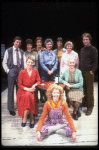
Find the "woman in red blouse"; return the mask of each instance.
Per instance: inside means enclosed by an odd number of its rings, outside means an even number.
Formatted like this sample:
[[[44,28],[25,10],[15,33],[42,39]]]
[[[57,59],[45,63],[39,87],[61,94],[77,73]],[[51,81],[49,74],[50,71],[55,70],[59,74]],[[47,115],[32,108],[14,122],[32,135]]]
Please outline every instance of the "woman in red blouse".
[[[33,128],[34,126],[34,115],[38,114],[37,113],[37,95],[35,93],[35,87],[41,83],[39,74],[37,69],[32,68],[33,63],[34,61],[32,57],[27,57],[26,62],[27,68],[23,69],[25,70],[20,71],[18,80],[19,88],[17,94],[17,98],[18,112],[18,116],[23,116],[23,120],[22,121],[21,126],[24,127],[26,126],[27,114],[30,109],[30,128]]]

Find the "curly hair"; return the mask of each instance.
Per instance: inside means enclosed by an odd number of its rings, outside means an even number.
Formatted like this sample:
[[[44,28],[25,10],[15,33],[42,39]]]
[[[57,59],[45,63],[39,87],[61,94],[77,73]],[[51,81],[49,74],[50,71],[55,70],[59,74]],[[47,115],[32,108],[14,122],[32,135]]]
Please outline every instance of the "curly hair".
[[[51,84],[47,90],[46,95],[47,95],[47,99],[50,100],[54,99],[53,98],[52,94],[53,90],[59,90],[60,95],[59,99],[62,99],[60,100],[64,99],[64,91],[62,87],[56,84]]]

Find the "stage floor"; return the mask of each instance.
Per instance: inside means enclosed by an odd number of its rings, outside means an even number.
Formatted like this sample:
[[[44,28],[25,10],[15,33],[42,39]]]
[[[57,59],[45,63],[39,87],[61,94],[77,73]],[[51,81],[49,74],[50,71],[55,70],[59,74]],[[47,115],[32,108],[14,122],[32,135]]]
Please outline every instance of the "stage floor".
[[[27,124],[26,127],[22,128],[21,126],[22,118],[18,116],[16,101],[16,90],[14,90],[15,102],[15,106],[16,116],[12,116],[10,115],[8,110],[7,109],[7,95],[8,89],[5,89],[1,94],[1,136],[1,142],[2,146],[94,146],[98,144],[98,82],[94,82],[94,108],[92,113],[90,116],[86,116],[85,113],[86,111],[86,107],[82,107],[81,114],[82,114],[78,121],[75,121],[74,119],[74,124],[77,131],[76,136],[77,134],[77,138],[76,142],[72,142],[71,138],[68,138],[64,136],[56,134],[51,134],[51,135],[46,137],[40,142],[37,141],[36,136],[36,132],[37,124],[43,108],[44,103],[39,102],[38,109],[38,115],[39,116],[35,117],[35,125],[33,129],[30,129],[29,125],[30,123],[30,119],[27,120]],[[72,107],[69,108],[71,115],[72,113]]]

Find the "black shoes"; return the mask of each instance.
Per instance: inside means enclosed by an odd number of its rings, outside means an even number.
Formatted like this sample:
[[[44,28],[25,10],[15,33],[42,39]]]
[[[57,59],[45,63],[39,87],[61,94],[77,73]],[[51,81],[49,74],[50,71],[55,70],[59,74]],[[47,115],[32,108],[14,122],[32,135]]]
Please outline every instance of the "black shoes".
[[[25,125],[27,124],[22,122],[21,125],[23,127],[27,126]]]
[[[21,125],[23,127],[27,126],[25,125],[27,124],[22,122]],[[34,124],[30,124],[30,128],[34,128]]]
[[[9,111],[10,115],[15,116],[16,115],[15,111]]]
[[[81,117],[81,114],[78,108],[77,115],[79,117]]]
[[[74,120],[78,120],[78,118],[77,114],[73,114],[73,118]]]
[[[87,116],[91,115],[92,111],[93,110],[87,110],[86,114]]]
[[[34,124],[30,124],[30,128],[34,128]]]
[[[73,118],[74,120],[78,120],[79,117],[81,117],[81,114],[78,108],[77,114],[74,114],[73,112]]]

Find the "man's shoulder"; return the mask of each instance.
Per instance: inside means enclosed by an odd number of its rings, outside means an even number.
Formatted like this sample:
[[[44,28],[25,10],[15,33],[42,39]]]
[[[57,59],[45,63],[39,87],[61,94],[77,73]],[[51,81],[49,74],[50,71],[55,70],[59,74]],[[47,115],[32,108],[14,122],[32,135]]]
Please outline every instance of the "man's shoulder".
[[[13,47],[8,48],[6,49],[8,52],[13,51]]]
[[[19,48],[22,53],[24,53],[24,51],[23,50]]]
[[[36,47],[32,49],[33,51],[37,52],[37,47]],[[42,46],[42,51],[45,51],[47,49],[43,47]]]
[[[91,45],[91,47],[93,50],[97,50],[97,48],[95,46]]]
[[[32,51],[37,52],[37,48],[32,48]]]

